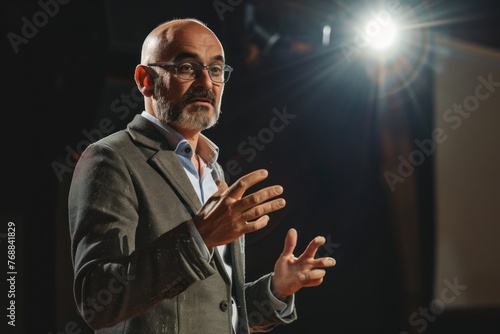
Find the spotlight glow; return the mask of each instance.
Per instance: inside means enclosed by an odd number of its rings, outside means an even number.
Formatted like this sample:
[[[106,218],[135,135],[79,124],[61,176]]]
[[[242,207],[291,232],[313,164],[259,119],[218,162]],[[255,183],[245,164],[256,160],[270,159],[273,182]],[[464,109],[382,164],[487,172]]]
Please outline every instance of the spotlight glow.
[[[382,27],[369,40],[369,45],[374,49],[380,51],[384,51],[390,49],[394,45],[397,38],[397,26],[392,22],[383,27]]]

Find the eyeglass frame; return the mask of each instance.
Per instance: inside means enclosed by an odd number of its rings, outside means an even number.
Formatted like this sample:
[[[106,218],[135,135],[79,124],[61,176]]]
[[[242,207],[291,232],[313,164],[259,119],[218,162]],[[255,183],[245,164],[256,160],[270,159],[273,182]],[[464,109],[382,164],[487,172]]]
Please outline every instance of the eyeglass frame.
[[[175,62],[158,62],[148,63],[147,66],[156,66],[160,67],[169,66],[173,66],[175,69],[175,74],[179,79],[188,81],[193,80],[197,80],[200,76],[203,69],[207,69],[210,79],[215,83],[227,83],[233,70],[231,66],[224,64],[216,64],[202,65],[196,62],[180,61]],[[178,66],[184,64],[189,64],[193,66],[195,72],[194,78],[191,79],[187,78],[183,78],[179,77],[178,72]],[[212,78],[210,70],[211,66],[221,66],[224,73],[228,72],[227,73],[227,77],[224,75],[224,81],[216,81]]]

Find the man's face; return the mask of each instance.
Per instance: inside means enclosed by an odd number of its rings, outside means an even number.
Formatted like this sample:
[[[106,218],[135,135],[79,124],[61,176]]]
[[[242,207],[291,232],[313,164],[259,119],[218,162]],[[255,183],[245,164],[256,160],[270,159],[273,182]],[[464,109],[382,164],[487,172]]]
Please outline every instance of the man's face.
[[[224,84],[212,82],[207,71],[202,69],[200,76],[194,80],[186,80],[180,79],[176,76],[174,67],[156,67],[155,71],[159,74],[155,81],[153,100],[153,107],[156,115],[161,121],[169,124],[176,128],[201,131],[215,125],[220,115],[220,106]],[[180,29],[169,31],[167,51],[159,57],[163,59],[154,59],[155,62],[179,61],[184,62],[195,62],[202,65],[209,65],[215,63],[223,64],[224,60],[222,48],[218,40],[211,31],[198,24],[193,24]]]

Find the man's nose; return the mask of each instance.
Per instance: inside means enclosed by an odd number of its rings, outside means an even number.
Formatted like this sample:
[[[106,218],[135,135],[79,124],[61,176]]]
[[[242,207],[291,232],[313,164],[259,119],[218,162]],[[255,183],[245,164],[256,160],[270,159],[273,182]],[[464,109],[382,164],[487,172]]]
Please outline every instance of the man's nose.
[[[208,70],[204,68],[205,69],[201,69],[199,73],[197,78],[195,80],[195,85],[198,87],[202,87],[206,90],[207,90],[211,89],[213,85],[213,81],[212,80],[210,77]]]

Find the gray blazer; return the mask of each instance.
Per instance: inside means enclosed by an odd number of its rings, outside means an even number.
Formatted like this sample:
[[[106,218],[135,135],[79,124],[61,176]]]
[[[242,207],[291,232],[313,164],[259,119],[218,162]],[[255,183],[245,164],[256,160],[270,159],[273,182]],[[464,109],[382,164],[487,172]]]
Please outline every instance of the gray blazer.
[[[204,259],[190,233],[187,223],[200,208],[201,204],[175,153],[152,123],[138,114],[128,127],[90,145],[82,154],[74,171],[69,194],[69,224],[74,272],[74,292],[77,305],[85,321],[99,333],[155,333],[216,334],[231,333],[231,294],[236,299],[239,316],[238,333],[265,332],[280,324],[289,323],[297,318],[296,312],[285,318],[279,317],[272,307],[266,292],[269,282],[269,274],[252,283],[245,283],[244,254],[244,237],[228,245],[233,268],[232,281],[226,276],[220,256],[217,252],[210,263]],[[223,178],[222,168],[216,165],[217,177]]]

